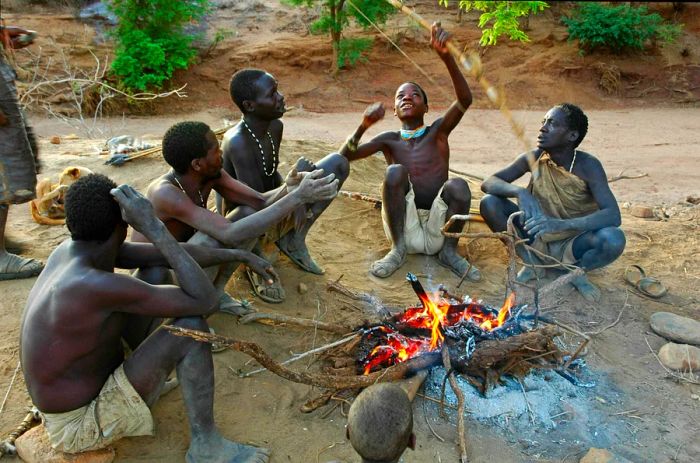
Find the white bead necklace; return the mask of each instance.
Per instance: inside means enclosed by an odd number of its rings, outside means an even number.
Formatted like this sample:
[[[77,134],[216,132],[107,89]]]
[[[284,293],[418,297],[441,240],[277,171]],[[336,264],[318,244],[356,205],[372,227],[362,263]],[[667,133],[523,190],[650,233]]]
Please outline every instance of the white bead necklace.
[[[268,177],[272,177],[275,173],[277,169],[279,162],[278,153],[275,152],[276,150],[273,140],[270,134],[269,130],[266,132],[272,148],[272,156],[271,169],[268,173],[265,158],[265,154],[262,146],[260,141],[247,124],[243,117],[241,120],[244,125],[250,134],[254,139],[258,146],[260,151],[264,174]]]
[[[188,197],[187,193],[179,181],[176,175],[174,174],[173,173],[173,178],[183,193]],[[198,188],[198,193],[201,205],[201,207],[204,207],[204,200],[200,190]]]
[[[572,173],[576,159],[577,151],[578,150],[574,150],[574,154],[569,170],[570,173]]]

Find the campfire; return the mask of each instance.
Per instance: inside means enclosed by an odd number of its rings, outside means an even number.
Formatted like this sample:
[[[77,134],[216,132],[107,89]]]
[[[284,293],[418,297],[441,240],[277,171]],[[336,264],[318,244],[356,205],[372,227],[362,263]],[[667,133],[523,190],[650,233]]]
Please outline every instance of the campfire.
[[[408,273],[407,278],[420,300],[421,307],[411,307],[387,321],[369,328],[363,334],[358,351],[358,364],[365,375],[373,371],[393,365],[442,348],[446,336],[455,343],[463,342],[466,348],[460,360],[465,361],[471,356],[477,343],[484,340],[501,339],[524,332],[519,322],[519,315],[527,306],[513,307],[514,293],[510,294],[501,308],[497,309],[468,299],[460,301],[453,296],[442,286],[430,296],[415,275]]]

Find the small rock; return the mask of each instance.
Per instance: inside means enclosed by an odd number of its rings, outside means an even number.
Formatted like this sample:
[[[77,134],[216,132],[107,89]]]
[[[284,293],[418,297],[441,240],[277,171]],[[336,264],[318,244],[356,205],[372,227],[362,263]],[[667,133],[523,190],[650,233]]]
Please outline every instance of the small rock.
[[[661,363],[669,369],[683,371],[695,371],[700,370],[700,349],[696,347],[685,344],[668,343],[661,348],[658,355]]]
[[[686,200],[687,202],[693,204],[693,205],[697,205],[700,204],[700,196],[693,196],[691,195],[686,198]]]
[[[654,212],[652,208],[648,206],[635,205],[630,207],[629,211],[632,216],[640,218],[655,218]]]
[[[700,400],[700,395],[695,394],[691,394],[691,399],[696,400]]]
[[[53,144],[60,144],[61,142],[61,140],[59,136],[52,136],[50,140],[50,143]]]
[[[78,135],[74,134],[69,134],[64,137],[64,139],[69,140],[76,140],[81,138]]]
[[[39,425],[31,429],[17,439],[15,443],[18,455],[25,463],[111,463],[115,458],[115,450],[110,447],[103,449],[76,454],[69,454],[57,451],[51,447],[43,425]]]
[[[299,294],[304,294],[308,292],[308,288],[306,284],[302,282],[301,281],[298,285],[298,290]]]
[[[580,463],[631,463],[630,461],[624,458],[614,454],[604,449],[590,448],[588,452],[581,458]]]
[[[657,312],[652,315],[650,319],[650,324],[653,331],[669,340],[684,344],[700,345],[700,322],[692,319],[667,312]]]

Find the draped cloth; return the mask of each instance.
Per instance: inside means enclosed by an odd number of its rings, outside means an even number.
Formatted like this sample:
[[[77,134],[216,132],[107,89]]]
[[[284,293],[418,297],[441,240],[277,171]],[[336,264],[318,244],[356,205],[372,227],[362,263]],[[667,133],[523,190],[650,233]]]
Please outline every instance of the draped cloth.
[[[543,212],[546,216],[558,219],[570,219],[589,215],[596,212],[599,208],[587,184],[584,180],[555,163],[548,153],[544,152],[535,164],[537,174],[532,176],[528,189],[538,202]],[[541,234],[531,246],[565,263],[573,264],[576,260],[572,253],[573,241],[583,233],[576,230],[569,230],[560,232]]]

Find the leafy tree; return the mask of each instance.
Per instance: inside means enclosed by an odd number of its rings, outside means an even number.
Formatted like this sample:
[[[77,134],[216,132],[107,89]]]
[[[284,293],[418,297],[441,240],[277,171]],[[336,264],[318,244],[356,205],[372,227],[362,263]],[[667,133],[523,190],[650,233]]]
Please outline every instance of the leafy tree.
[[[482,12],[478,25],[482,30],[482,36],[479,43],[483,46],[495,45],[500,36],[507,35],[512,40],[526,42],[530,40],[526,33],[521,30],[518,18],[527,17],[531,14],[536,14],[548,7],[548,3],[544,1],[471,1],[459,0],[459,8],[466,11],[477,10]],[[440,5],[448,7],[448,0],[439,0]]]
[[[656,13],[649,13],[646,6],[633,7],[628,4],[614,5],[606,5],[595,2],[579,4],[571,16],[562,20],[568,27],[569,41],[578,40],[580,53],[591,52],[599,48],[606,47],[618,53],[626,49],[643,50],[647,41],[657,39],[665,43],[672,43],[682,34],[682,25],[666,23],[661,16]]]
[[[211,8],[210,0],[112,0],[110,8],[118,18],[118,26],[111,32],[116,41],[115,58],[110,69],[126,89],[142,91],[161,88],[165,81],[171,78],[175,70],[187,68],[194,59],[196,52],[192,45],[196,37],[185,33],[184,27],[203,18]]]
[[[333,69],[336,73],[341,68],[353,66],[357,61],[363,59],[363,54],[371,47],[372,41],[365,39],[353,39],[343,38],[342,30],[350,24],[351,19],[364,28],[368,28],[373,24],[384,24],[390,14],[394,12],[394,7],[384,0],[283,0],[283,2],[294,6],[321,7],[321,16],[309,26],[311,33],[322,34],[330,33],[333,49]]]

